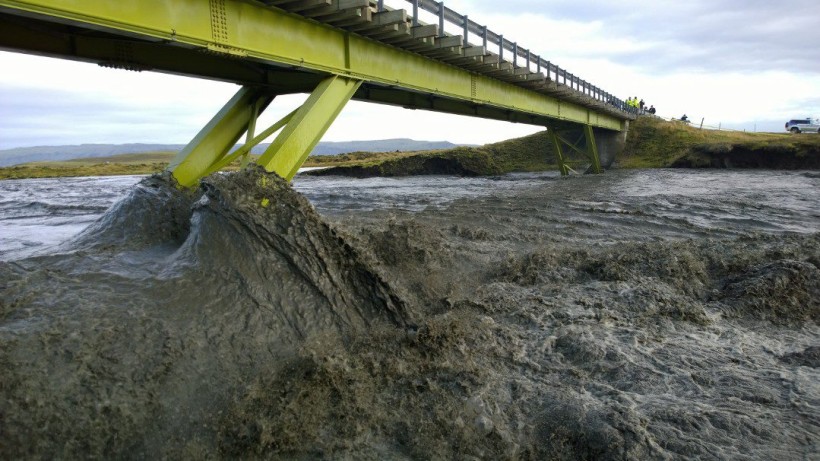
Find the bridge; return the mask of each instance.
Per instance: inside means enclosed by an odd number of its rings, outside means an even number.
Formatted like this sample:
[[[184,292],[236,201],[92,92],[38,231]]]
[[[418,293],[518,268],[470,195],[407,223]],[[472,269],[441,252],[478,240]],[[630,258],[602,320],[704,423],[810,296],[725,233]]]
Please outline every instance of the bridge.
[[[157,71],[236,83],[243,86],[173,160],[167,168],[182,186],[195,186],[200,179],[240,159],[243,166],[251,162],[250,149],[277,132],[276,138],[256,162],[266,169],[290,180],[350,99],[542,126],[547,128],[563,176],[572,170],[568,149],[583,155],[594,173],[610,162],[635,113],[622,100],[499,34],[444,6],[443,1],[407,0],[409,10],[390,8],[381,0],[0,0],[0,49],[95,63],[103,66],[134,71]],[[257,133],[256,118],[279,94],[310,93],[305,103],[274,124]],[[244,134],[244,146],[234,149]]]

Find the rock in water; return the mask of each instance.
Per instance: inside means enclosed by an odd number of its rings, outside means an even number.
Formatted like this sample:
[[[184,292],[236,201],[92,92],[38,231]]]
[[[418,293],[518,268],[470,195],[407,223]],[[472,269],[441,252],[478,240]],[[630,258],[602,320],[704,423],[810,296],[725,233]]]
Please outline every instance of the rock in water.
[[[328,336],[336,342],[376,324],[404,327],[410,320],[404,304],[349,245],[283,179],[258,169],[206,178],[197,194],[179,192],[167,178],[150,177],[59,254],[0,264],[0,366],[4,372],[0,375],[0,458],[150,458],[196,454],[200,450],[215,453],[216,423],[232,398],[260,373],[274,377],[305,340]]]

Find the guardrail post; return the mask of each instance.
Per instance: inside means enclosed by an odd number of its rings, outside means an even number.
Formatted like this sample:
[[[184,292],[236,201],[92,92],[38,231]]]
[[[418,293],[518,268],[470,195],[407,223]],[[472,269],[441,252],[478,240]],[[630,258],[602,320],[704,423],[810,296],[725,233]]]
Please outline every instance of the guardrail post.
[[[517,68],[519,55],[526,60],[526,67],[530,72],[534,58],[538,73],[543,73],[547,80],[554,81],[595,100],[611,104],[620,110],[630,113],[637,113],[638,111],[627,105],[620,99],[585,80],[555,65],[539,56],[535,56],[529,49],[519,49],[517,42],[508,41],[512,48],[507,49],[503,34],[496,34],[490,31],[486,25],[482,26],[470,22],[468,15],[461,15],[452,10],[445,10],[444,0],[410,0],[404,0],[413,5],[413,26],[419,26],[419,8],[438,16],[439,37],[445,37],[444,27],[445,20],[456,26],[460,26],[463,30],[462,39],[463,46],[468,47],[471,25],[475,26],[472,30],[476,33],[481,35],[481,43],[485,51],[489,51],[488,45],[498,44],[498,60],[499,64],[510,62]],[[513,52],[513,58],[509,62],[504,60],[505,49]],[[379,11],[383,9],[384,0],[378,0]],[[289,0],[285,4],[296,0]]]
[[[445,37],[444,26],[444,2],[439,0],[438,5],[439,27],[439,36],[441,37]]]
[[[518,47],[517,42],[513,42],[513,51],[512,49],[513,55],[513,62],[514,66],[517,66],[518,52]]]

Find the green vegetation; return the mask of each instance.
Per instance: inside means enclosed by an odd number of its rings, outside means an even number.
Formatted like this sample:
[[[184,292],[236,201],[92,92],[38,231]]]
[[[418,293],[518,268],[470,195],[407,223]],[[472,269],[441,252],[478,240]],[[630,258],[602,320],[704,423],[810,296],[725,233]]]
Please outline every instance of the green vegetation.
[[[8,167],[0,168],[0,179],[48,178],[55,177],[98,176],[129,175],[150,174],[162,171],[174,156],[174,152],[150,152],[141,154],[125,154],[108,157],[82,158],[57,162],[34,162]]]
[[[628,138],[623,151],[616,157],[619,168],[710,167],[784,168],[820,169],[820,135],[810,134],[802,135],[701,130],[681,122],[667,122],[660,119],[642,117],[631,124]],[[318,175],[336,174],[360,177],[379,176],[401,176],[427,174],[451,174],[467,176],[495,175],[516,171],[542,171],[556,168],[553,147],[544,131],[532,135],[477,147],[466,147],[410,152],[356,152],[336,155],[310,156],[304,167],[332,167],[310,173]],[[149,174],[162,171],[176,153],[168,151],[80,159],[58,162],[36,162],[0,169],[0,179],[55,177]],[[230,170],[238,168],[237,162],[226,168]]]
[[[546,136],[544,132],[524,137],[478,147],[458,147],[450,149],[412,152],[378,153],[358,153],[319,157],[311,157],[305,166],[330,166],[330,169],[313,171],[309,174],[319,175],[338,174],[363,177],[376,176],[401,176],[425,174],[453,174],[467,176],[496,175],[516,171],[541,171],[555,168],[553,149]]]
[[[616,156],[618,168],[709,167],[777,168],[808,169],[820,168],[820,135],[809,134],[801,135],[702,130],[681,122],[669,122],[656,118],[642,117],[632,123],[624,150]],[[334,168],[310,172],[316,175],[336,174],[362,177],[371,176],[399,176],[424,174],[493,175],[516,171],[542,171],[556,168],[553,147],[544,131],[533,135],[478,147],[463,147],[432,151],[393,153],[358,153],[312,159],[311,166],[330,166]],[[578,160],[568,149],[565,154],[570,155],[570,161]]]
[[[646,117],[642,117],[631,124],[624,151],[616,158],[620,168],[701,167],[730,167],[795,168],[817,168],[820,157],[820,136],[813,134],[800,135],[727,131],[702,130],[681,122],[670,122]]]

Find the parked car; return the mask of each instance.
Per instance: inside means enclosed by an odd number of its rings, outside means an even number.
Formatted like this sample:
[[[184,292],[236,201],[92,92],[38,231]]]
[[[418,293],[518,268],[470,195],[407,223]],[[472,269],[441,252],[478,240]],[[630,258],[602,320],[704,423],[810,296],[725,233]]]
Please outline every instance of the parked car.
[[[804,119],[793,119],[785,124],[785,129],[790,132],[795,134],[805,132],[813,132],[820,133],[820,120],[815,119],[814,121],[808,118]]]

